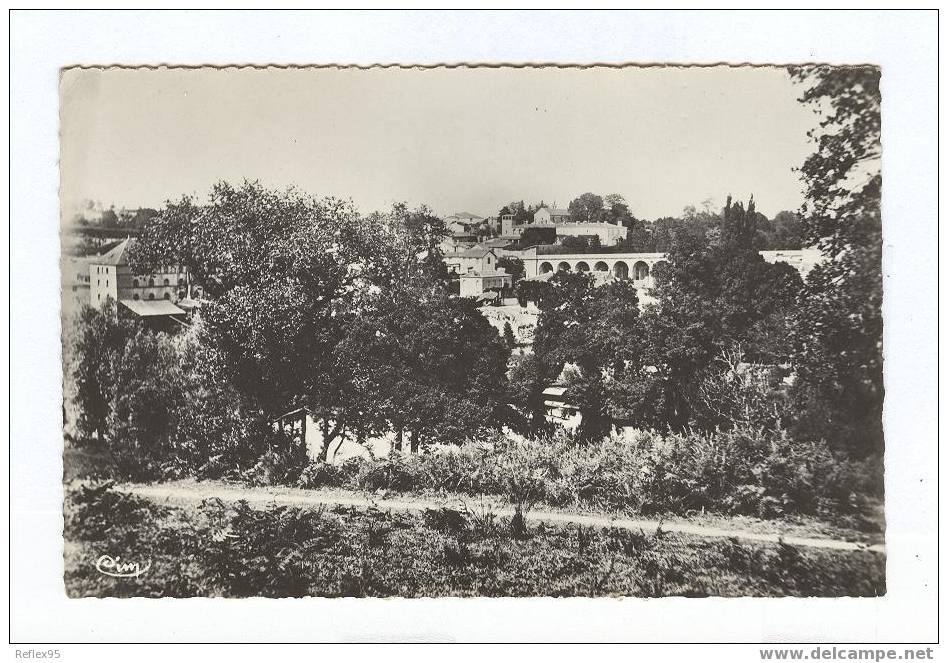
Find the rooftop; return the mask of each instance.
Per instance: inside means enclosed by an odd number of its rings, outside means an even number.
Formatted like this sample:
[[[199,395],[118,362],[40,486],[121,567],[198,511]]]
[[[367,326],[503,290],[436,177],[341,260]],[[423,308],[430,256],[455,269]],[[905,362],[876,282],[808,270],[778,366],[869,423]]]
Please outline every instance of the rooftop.
[[[184,315],[186,312],[171,302],[166,300],[137,300],[123,299],[119,302],[139,317],[147,317],[171,315]]]
[[[126,239],[102,255],[91,258],[90,263],[98,265],[122,265],[127,264],[126,251],[132,240]]]
[[[469,258],[481,258],[485,256],[489,253],[493,253],[492,249],[480,247],[473,247],[459,254],[460,257]]]
[[[493,270],[481,272],[471,272],[460,274],[461,278],[479,278],[500,277],[511,276],[505,270],[501,269],[497,270]]]

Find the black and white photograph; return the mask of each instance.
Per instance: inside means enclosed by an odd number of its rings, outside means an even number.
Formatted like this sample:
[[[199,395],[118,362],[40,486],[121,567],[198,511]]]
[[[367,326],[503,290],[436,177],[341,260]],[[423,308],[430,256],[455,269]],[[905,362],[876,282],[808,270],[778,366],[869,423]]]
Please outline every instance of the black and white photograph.
[[[726,596],[877,596],[885,594],[885,559],[879,69],[871,66],[633,66],[579,68],[75,68],[61,73],[62,177],[65,583],[69,596],[157,597]],[[766,107],[741,101],[766,96]]]
[[[938,628],[938,281],[936,11],[480,11],[55,10],[11,12],[10,505],[11,642],[18,658],[70,658],[68,649],[40,649],[41,643],[226,643],[561,642],[753,644],[751,659],[879,658],[878,650],[834,650],[850,642],[901,643],[884,659],[931,659]]]

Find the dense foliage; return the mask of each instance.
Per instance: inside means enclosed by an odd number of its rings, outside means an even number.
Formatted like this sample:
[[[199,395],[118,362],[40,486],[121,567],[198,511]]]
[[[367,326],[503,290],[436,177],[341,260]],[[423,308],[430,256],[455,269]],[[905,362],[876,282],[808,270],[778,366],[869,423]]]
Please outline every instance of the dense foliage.
[[[779,544],[756,544],[730,539],[699,539],[661,532],[650,534],[619,529],[550,525],[497,515],[479,507],[461,512],[447,509],[397,513],[341,507],[317,510],[274,506],[255,510],[243,501],[230,506],[213,499],[191,508],[167,508],[111,490],[106,484],[68,492],[65,517],[67,593],[73,597],[216,597],[389,596],[412,597],[467,596],[877,596],[885,593],[885,560],[879,553],[826,551]],[[121,550],[123,559],[149,561],[149,571],[135,578],[113,578],[100,574],[90,562],[105,550]]]
[[[874,531],[880,527],[877,510],[880,466],[871,462],[839,461],[822,442],[800,444],[785,434],[744,428],[726,432],[638,433],[629,437],[615,436],[579,446],[565,434],[526,438],[515,436],[469,442],[459,447],[446,447],[434,453],[376,460],[352,459],[340,466],[312,465],[304,474],[300,486],[312,488],[327,486],[370,491],[383,490],[497,495],[512,503],[543,505],[593,511],[648,515],[702,513],[764,517],[814,515],[855,529]]]
[[[797,426],[801,435],[822,435],[840,448],[858,456],[880,453],[883,448],[882,411],[884,395],[883,372],[881,165],[879,68],[869,66],[849,67],[810,66],[791,69],[792,76],[805,87],[801,101],[812,105],[821,118],[820,128],[810,133],[816,148],[800,169],[806,186],[806,203],[803,210],[803,230],[806,242],[819,246],[826,259],[811,273],[799,306],[794,362],[799,376],[793,393],[799,409],[806,413]]]
[[[210,296],[203,303],[198,324],[178,339],[119,320],[113,307],[84,310],[66,353],[73,358],[67,371],[75,380],[82,435],[97,437],[121,459],[138,459],[137,463],[118,462],[133,478],[225,473],[256,481],[289,481],[305,465],[306,449],[270,429],[282,414],[303,406],[321,418],[324,428],[323,459],[333,441],[347,430],[359,436],[409,431],[414,449],[423,441],[452,439],[501,425],[507,420],[505,372],[509,348],[470,302],[449,295],[447,272],[437,248],[444,234],[444,223],[425,208],[411,210],[397,204],[390,213],[360,217],[348,203],[265,189],[253,182],[237,188],[222,183],[214,188],[208,204],[199,205],[189,197],[167,205],[130,250],[133,267],[144,273],[158,265],[182,264]]]

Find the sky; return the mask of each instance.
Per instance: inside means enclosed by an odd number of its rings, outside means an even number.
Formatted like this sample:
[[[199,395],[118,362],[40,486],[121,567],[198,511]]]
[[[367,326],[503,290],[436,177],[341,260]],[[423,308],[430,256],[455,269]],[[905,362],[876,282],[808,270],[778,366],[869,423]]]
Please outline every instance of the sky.
[[[794,170],[812,150],[805,133],[816,124],[816,115],[796,101],[801,92],[780,68],[601,67],[597,68],[281,69],[72,69],[61,76],[61,200],[67,216],[85,198],[121,208],[158,207],[187,193],[204,199],[215,181],[259,180],[272,188],[294,185],[312,194],[351,198],[363,212],[386,209],[395,201],[426,205],[443,215],[461,211],[493,216],[507,201],[545,202],[563,207],[583,192],[622,194],[636,217],[647,219],[680,214],[683,208],[709,199],[718,208],[729,194],[744,201],[753,193],[758,210],[768,215],[800,207],[802,186]]]

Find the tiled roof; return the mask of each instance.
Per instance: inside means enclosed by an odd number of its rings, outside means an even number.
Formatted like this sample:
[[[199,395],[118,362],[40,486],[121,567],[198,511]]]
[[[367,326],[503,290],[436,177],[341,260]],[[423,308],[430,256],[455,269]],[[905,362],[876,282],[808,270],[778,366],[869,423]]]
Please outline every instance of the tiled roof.
[[[171,302],[166,300],[137,300],[123,299],[119,302],[140,317],[146,317],[168,315],[182,315],[186,312]]]
[[[116,246],[101,256],[91,258],[90,262],[95,265],[122,265],[127,264],[126,255],[126,251],[132,240],[127,239],[122,241]]]
[[[493,251],[489,249],[478,247],[474,247],[465,251],[459,255],[466,258],[480,258],[485,256],[489,253],[493,253]]]

